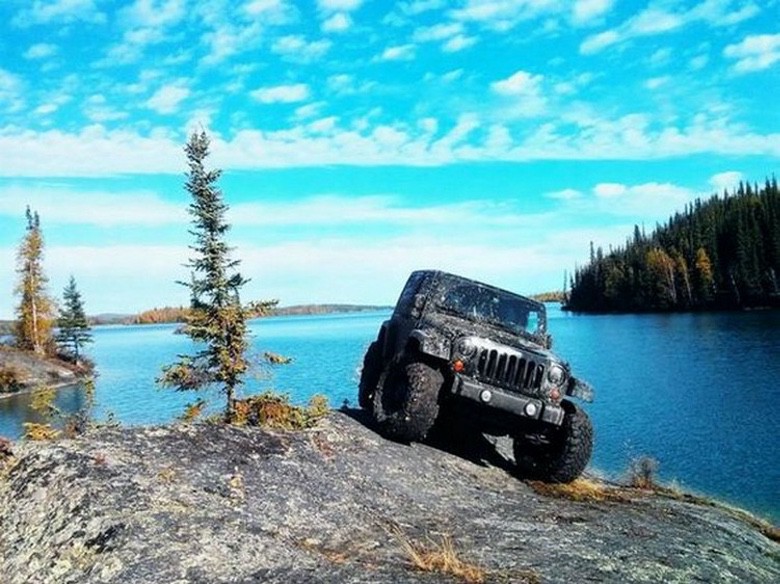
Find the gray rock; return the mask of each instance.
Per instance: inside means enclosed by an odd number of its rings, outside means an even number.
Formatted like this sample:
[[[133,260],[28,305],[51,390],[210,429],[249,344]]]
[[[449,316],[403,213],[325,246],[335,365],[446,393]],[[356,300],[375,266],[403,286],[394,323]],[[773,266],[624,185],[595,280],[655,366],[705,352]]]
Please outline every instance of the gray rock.
[[[361,422],[359,413],[333,413],[312,430],[294,433],[209,425],[138,428],[103,428],[77,440],[13,445],[16,457],[0,477],[0,583],[182,583],[201,584],[276,582],[458,582],[456,576],[415,570],[401,540],[429,547],[448,535],[460,559],[483,567],[487,582],[780,582],[779,547],[741,513],[654,494],[622,490],[616,501],[582,503],[544,496],[509,474],[498,457],[488,464],[471,460],[424,444],[404,445],[386,441]]]

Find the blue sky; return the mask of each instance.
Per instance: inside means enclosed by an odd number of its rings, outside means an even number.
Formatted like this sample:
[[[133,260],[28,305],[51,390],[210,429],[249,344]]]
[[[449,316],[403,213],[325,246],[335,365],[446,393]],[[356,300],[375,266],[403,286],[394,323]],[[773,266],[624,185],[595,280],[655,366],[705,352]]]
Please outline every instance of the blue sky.
[[[727,188],[742,178],[758,182],[777,171],[780,158],[780,5],[777,0],[684,1],[415,0],[392,2],[373,0],[136,0],[4,0],[0,12],[0,318],[13,315],[14,255],[24,229],[24,208],[28,204],[39,212],[46,240],[45,265],[52,295],[59,297],[70,273],[76,277],[90,313],[132,311],[188,301],[186,290],[174,282],[187,279],[188,233],[182,145],[193,128],[205,128],[213,138],[211,163],[225,171],[221,184],[230,208],[230,240],[248,278],[245,299],[280,298],[282,305],[309,302],[393,303],[409,270],[426,267],[447,269],[525,293],[560,288],[565,271],[587,260],[589,243],[619,246],[639,223],[649,229],[694,198]]]

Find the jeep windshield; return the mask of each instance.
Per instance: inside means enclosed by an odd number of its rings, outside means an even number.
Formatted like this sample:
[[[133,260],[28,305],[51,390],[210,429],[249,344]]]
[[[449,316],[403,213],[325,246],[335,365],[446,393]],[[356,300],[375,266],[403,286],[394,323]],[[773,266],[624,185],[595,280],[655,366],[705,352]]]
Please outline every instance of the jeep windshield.
[[[448,313],[476,322],[483,322],[503,329],[517,335],[536,337],[544,335],[546,327],[544,307],[540,304],[495,288],[489,288],[472,282],[444,287],[437,296],[436,303],[439,308]]]

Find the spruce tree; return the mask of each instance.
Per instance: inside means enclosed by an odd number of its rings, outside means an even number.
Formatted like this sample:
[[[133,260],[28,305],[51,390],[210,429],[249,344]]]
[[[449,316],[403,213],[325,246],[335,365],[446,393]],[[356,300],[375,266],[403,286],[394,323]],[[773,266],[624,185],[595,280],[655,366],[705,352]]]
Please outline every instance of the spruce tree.
[[[231,248],[226,244],[225,237],[230,227],[226,222],[225,215],[228,208],[217,185],[221,170],[206,170],[204,163],[209,153],[209,139],[204,131],[192,134],[185,148],[189,169],[185,187],[193,199],[189,207],[193,228],[190,232],[196,242],[190,248],[195,253],[187,265],[192,270],[190,281],[180,283],[190,289],[191,314],[183,331],[203,349],[191,356],[180,356],[179,361],[164,368],[160,383],[178,390],[194,390],[216,385],[226,396],[226,420],[233,420],[235,412],[235,393],[247,369],[246,351],[248,343],[245,311],[241,305],[239,291],[246,281],[236,270],[240,262],[230,257]]]
[[[54,304],[47,293],[46,286],[48,279],[44,273],[42,264],[44,243],[38,213],[33,213],[28,206],[26,212],[27,228],[17,253],[17,273],[20,279],[14,291],[22,298],[16,310],[17,318],[15,325],[15,333],[16,345],[23,350],[29,350],[42,355],[50,351],[52,344],[51,331],[54,319]]]
[[[81,348],[86,344],[93,342],[91,331],[85,312],[81,295],[77,288],[75,279],[72,275],[63,293],[63,305],[57,322],[59,331],[55,339],[62,352],[76,364],[80,365]]]

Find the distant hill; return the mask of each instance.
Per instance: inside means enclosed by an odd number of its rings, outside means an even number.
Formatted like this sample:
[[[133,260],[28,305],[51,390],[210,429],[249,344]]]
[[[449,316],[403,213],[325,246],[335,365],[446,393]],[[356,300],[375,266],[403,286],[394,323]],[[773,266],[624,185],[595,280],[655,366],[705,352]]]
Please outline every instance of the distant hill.
[[[311,315],[342,313],[365,312],[381,310],[392,310],[393,306],[360,305],[348,304],[312,304],[308,305],[297,305],[285,307],[280,307],[272,309],[270,316]]]

